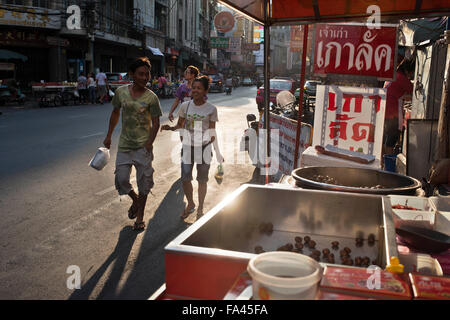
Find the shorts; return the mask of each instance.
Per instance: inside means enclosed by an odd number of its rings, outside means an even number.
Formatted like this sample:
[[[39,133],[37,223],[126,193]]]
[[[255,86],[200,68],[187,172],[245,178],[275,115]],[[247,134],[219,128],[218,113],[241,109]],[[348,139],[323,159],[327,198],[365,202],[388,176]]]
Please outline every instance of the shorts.
[[[206,183],[208,180],[210,165],[212,158],[212,144],[208,144],[208,145],[200,147],[194,147],[183,145],[181,153],[181,181],[192,181],[193,179],[192,173],[193,169],[194,163],[196,163],[197,172],[197,176],[196,180],[202,183]]]
[[[399,140],[401,132],[398,129],[398,118],[386,118],[384,124],[383,144],[388,147],[395,147],[395,146]]]
[[[106,85],[99,85],[98,88],[98,92],[99,96],[103,96],[107,94]]]
[[[153,149],[149,153],[145,147],[144,147],[139,149],[126,152],[117,152],[115,175],[115,185],[116,189],[120,195],[126,195],[132,190],[132,186],[130,182],[130,178],[132,166],[134,165],[136,172],[136,177],[139,194],[146,196],[154,185],[153,177],[154,169],[152,168],[153,154]]]

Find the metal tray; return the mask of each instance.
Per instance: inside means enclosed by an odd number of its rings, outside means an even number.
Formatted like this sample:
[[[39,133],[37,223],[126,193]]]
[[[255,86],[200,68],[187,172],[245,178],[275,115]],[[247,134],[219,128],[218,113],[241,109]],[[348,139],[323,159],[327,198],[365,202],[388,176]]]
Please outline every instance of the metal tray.
[[[388,195],[389,194],[399,194],[414,195],[417,189],[421,188],[421,183],[416,179],[411,177],[385,171],[381,170],[358,168],[332,167],[309,167],[292,170],[292,175],[296,182],[296,185],[305,188],[338,191],[360,193]],[[313,180],[315,175],[327,176],[336,179],[339,184],[331,184],[323,183]],[[371,188],[381,184],[384,187],[379,189]]]
[[[250,259],[255,256],[254,247],[259,244],[267,251],[275,250],[288,242],[293,243],[296,235],[304,236],[308,235],[317,242],[316,249],[329,248],[334,254],[336,264],[340,264],[339,251],[332,251],[330,241],[340,241],[340,250],[347,246],[352,250],[351,257],[368,256],[384,269],[389,257],[398,255],[395,238],[395,231],[392,212],[389,199],[385,196],[325,191],[250,185],[243,185],[166,246],[166,280],[168,293],[187,297],[221,299],[230,287],[240,272],[244,271]],[[361,233],[365,239],[370,234],[376,235],[376,244],[370,248],[366,241],[363,247],[355,248],[355,240]],[[272,222],[274,232],[270,235],[259,232],[259,226],[263,222]],[[186,279],[183,274],[188,275],[189,284],[176,283],[182,279]],[[310,249],[304,249],[304,254],[310,255]],[[210,289],[213,282],[215,289]]]

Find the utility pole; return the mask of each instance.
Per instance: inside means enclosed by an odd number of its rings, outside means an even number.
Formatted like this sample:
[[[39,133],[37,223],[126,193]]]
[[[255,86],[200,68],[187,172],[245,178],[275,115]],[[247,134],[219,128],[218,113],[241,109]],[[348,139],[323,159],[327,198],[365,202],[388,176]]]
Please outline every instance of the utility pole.
[[[95,34],[96,12],[95,10],[96,4],[95,2],[91,0],[87,0],[85,3],[86,11],[86,22],[88,41],[88,47],[90,62],[89,68],[88,72],[93,73],[95,64],[94,63],[94,50]]]
[[[448,17],[444,40],[447,47],[447,55],[444,78],[441,103],[439,116],[438,127],[438,159],[449,158],[450,154],[449,128],[450,116],[450,49],[450,17]]]

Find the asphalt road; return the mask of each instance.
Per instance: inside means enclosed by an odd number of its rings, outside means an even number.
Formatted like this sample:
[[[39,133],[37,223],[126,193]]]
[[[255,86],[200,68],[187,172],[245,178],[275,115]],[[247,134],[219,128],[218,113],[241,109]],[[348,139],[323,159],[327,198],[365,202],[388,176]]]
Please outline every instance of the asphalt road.
[[[197,220],[194,213],[185,222],[179,218],[184,202],[180,179],[179,156],[179,138],[171,132],[158,133],[154,147],[155,186],[148,200],[144,218],[148,228],[140,234],[132,230],[132,221],[126,217],[131,201],[126,197],[119,197],[114,187],[114,165],[120,128],[120,122],[114,133],[110,162],[104,170],[96,171],[87,165],[107,133],[111,104],[52,108],[15,110],[5,109],[0,117],[0,285],[0,299],[146,299],[164,283],[164,246]],[[209,100],[218,107],[219,119],[218,128],[219,140],[225,159],[225,178],[222,184],[217,184],[213,177],[215,168],[211,170],[204,211],[210,209],[241,184],[249,182],[258,183],[263,181],[249,162],[241,163],[246,156],[239,152],[239,139],[247,125],[245,117],[246,113],[256,113],[256,87],[239,87],[229,97],[222,93],[209,93]],[[81,289],[68,288],[67,281],[74,274],[70,266],[80,269],[81,277]],[[166,123],[172,99],[165,99],[160,101],[163,111],[162,124]],[[194,196],[196,200],[196,182]]]

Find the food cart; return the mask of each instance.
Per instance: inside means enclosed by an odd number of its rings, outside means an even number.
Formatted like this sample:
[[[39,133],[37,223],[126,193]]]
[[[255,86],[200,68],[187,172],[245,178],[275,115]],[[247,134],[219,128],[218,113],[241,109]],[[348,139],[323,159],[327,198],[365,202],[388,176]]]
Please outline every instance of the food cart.
[[[417,216],[430,216],[429,221],[445,221],[439,226],[447,235],[441,242],[444,246],[435,254],[448,255],[450,244],[448,238],[448,220],[445,210],[448,200],[440,200],[445,204],[438,210],[427,198],[422,206],[411,204],[420,199],[413,194],[421,185],[416,179],[372,169],[364,180],[360,178],[361,168],[354,168],[352,172],[345,172],[342,177],[353,181],[318,181],[314,175],[332,175],[328,172],[296,172],[278,184],[261,186],[243,185],[167,245],[165,249],[166,283],[149,299],[212,299],[237,298],[252,281],[246,273],[248,262],[262,251],[294,251],[293,243],[297,244],[296,236],[308,241],[308,245],[296,252],[314,257],[314,250],[319,250],[319,255],[315,256],[325,270],[320,287],[319,299],[348,299],[358,297],[381,299],[418,299],[423,298],[448,299],[450,287],[448,278],[441,276],[450,273],[437,262],[438,255],[423,255],[408,248],[425,243],[422,239],[437,240],[416,233],[410,228],[403,228],[407,234],[399,238],[396,232],[404,221],[415,221]],[[359,20],[369,17],[367,9],[371,4],[380,6],[382,16],[403,18],[444,15],[450,13],[449,1],[366,1],[322,0],[315,1],[299,0],[268,1],[222,0],[221,3],[264,25],[265,88],[269,88],[269,74],[270,26],[299,23],[305,24],[299,101],[303,100],[308,23]],[[368,264],[376,265],[387,272],[382,271],[381,279],[384,291],[355,290],[361,284],[333,280],[343,274],[356,282],[361,273],[365,274]],[[321,254],[324,250],[338,250],[345,246],[355,259],[340,259],[330,262],[329,255]],[[269,90],[265,90],[265,128],[270,129],[269,112]],[[421,212],[411,218],[403,219],[404,209]],[[301,126],[297,126],[297,141],[294,164],[298,163],[298,148]],[[425,291],[434,283],[434,289],[440,287],[445,289],[432,295]],[[270,134],[267,134],[267,159],[270,153]],[[371,188],[381,182],[389,184],[384,188]],[[369,263],[357,263],[356,258],[367,258]],[[366,189],[358,183],[359,179],[368,184]],[[302,111],[300,106],[298,123],[302,123]],[[345,169],[332,168],[332,172],[339,172]],[[401,265],[397,264],[396,256],[400,258]],[[421,274],[426,274],[427,278],[420,278]],[[310,237],[315,240],[312,246]],[[403,276],[396,275],[404,272]]]
[[[79,95],[76,89],[77,85],[76,83],[62,82],[42,82],[38,83],[32,83],[32,90],[34,98],[38,101],[40,107],[59,106],[63,106],[67,105],[74,104],[78,101]]]

